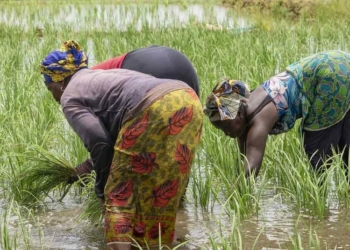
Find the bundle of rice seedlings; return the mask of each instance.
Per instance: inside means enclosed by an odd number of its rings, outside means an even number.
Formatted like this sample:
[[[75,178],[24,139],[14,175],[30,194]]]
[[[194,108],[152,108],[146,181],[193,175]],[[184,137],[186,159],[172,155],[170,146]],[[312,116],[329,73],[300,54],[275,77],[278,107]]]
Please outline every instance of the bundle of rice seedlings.
[[[37,145],[34,149],[37,156],[30,156],[28,166],[24,171],[21,181],[26,191],[22,197],[21,202],[30,205],[34,205],[44,201],[44,199],[48,197],[54,200],[61,201],[66,195],[72,186],[68,181],[71,177],[76,175],[76,169],[62,156],[56,153],[50,152],[38,146]],[[100,225],[103,218],[103,211],[98,199],[94,191],[95,173],[93,172],[90,174],[85,176],[74,183],[76,186],[85,188],[80,189],[78,194],[83,200],[84,212],[78,216],[78,220],[87,220],[94,225]]]
[[[25,190],[22,200],[23,203],[33,204],[44,200],[47,196],[54,200],[51,195],[55,194],[54,191],[58,191],[60,195],[59,201],[63,199],[72,185],[68,183],[69,178],[75,175],[75,167],[71,165],[66,159],[58,154],[50,152],[38,146],[37,145],[34,149],[37,155],[33,157],[28,157],[28,164],[23,173],[21,181]]]
[[[86,186],[82,194],[86,198],[84,201],[83,205],[85,208],[83,212],[83,213],[78,216],[78,220],[88,220],[91,224],[96,225],[96,226],[101,225],[103,218],[103,209],[94,191],[94,187],[95,173],[93,172],[88,178],[90,179],[86,182],[85,180]]]

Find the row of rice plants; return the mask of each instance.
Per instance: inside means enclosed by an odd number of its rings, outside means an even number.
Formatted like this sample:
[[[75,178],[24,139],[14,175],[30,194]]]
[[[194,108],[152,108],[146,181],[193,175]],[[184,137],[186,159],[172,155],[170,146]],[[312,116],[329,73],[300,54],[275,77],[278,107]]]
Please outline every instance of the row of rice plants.
[[[33,5],[3,7],[1,11],[16,14],[20,13],[29,22],[25,26],[9,24],[2,25],[1,47],[0,51],[4,59],[0,61],[1,88],[0,107],[2,150],[2,160],[0,183],[1,196],[7,201],[13,199],[21,203],[42,203],[49,193],[33,187],[32,183],[40,184],[39,177],[45,169],[55,166],[55,161],[61,158],[61,166],[74,166],[88,156],[81,143],[66,123],[59,108],[45,88],[37,66],[42,58],[50,51],[57,48],[63,40],[73,38],[78,41],[90,56],[92,65],[103,60],[136,48],[156,44],[166,45],[177,49],[186,54],[196,67],[200,79],[202,103],[219,78],[226,76],[247,81],[252,89],[269,77],[282,70],[288,64],[302,57],[321,50],[334,49],[348,50],[348,33],[343,31],[347,26],[346,20],[336,19],[325,21],[320,25],[315,21],[302,20],[296,25],[287,20],[256,22],[254,28],[248,32],[238,34],[226,29],[218,30],[207,30],[205,24],[192,23],[186,27],[161,27],[153,28],[143,23],[141,31],[132,22],[126,30],[119,31],[111,27],[94,27],[96,16],[93,3],[88,7],[77,4],[76,20],[84,24],[84,28],[77,28],[71,25],[54,25],[52,21],[61,19],[53,2],[43,8]],[[243,163],[235,141],[226,137],[205,121],[201,147],[198,152],[197,163],[192,170],[192,179],[189,192],[197,205],[210,211],[216,203],[220,203],[235,222],[258,212],[262,192],[270,185],[274,186],[286,197],[285,202],[296,203],[298,207],[321,219],[327,212],[327,199],[335,193],[340,204],[348,204],[349,198],[343,172],[339,163],[334,162],[331,169],[324,174],[324,185],[318,185],[319,179],[315,179],[301,148],[298,132],[294,131],[280,137],[271,137],[268,143],[264,164],[258,179],[246,181],[242,175]],[[238,240],[239,233],[233,223],[232,237],[227,243]],[[88,206],[89,210],[87,216],[96,214],[96,208]],[[54,192],[58,185],[43,187]],[[144,16],[148,14],[138,9],[138,16]],[[51,176],[68,172],[52,172],[47,174]],[[37,167],[43,171],[35,175]],[[76,193],[86,198],[86,193]],[[58,192],[58,199],[62,197],[62,192]],[[334,29],[334,25],[345,28]],[[208,16],[208,22],[214,20]],[[333,185],[333,178],[338,185]],[[95,220],[99,219],[98,211]]]

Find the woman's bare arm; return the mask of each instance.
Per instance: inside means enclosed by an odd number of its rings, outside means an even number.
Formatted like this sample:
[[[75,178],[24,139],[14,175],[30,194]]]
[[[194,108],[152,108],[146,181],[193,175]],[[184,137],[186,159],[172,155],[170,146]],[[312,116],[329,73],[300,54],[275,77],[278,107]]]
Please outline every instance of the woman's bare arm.
[[[241,136],[237,137],[237,141],[239,149],[241,154],[246,155],[246,143],[247,135],[247,131],[245,131]]]
[[[258,175],[262,162],[266,145],[268,134],[271,130],[278,119],[277,111],[274,103],[271,102],[264,107],[253,119],[250,127],[248,131],[247,130],[246,144],[245,148],[246,152],[245,173],[246,177],[250,176],[251,174]]]

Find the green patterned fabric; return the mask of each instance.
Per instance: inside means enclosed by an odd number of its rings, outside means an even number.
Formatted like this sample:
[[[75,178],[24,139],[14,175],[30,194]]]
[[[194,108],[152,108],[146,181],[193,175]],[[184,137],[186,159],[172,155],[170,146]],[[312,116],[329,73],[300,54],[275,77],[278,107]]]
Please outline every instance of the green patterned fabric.
[[[350,107],[350,54],[342,51],[333,50],[321,52],[305,58],[288,66],[287,70],[295,79],[297,83],[301,86],[301,90],[303,95],[302,99],[303,127],[306,130],[315,131],[324,129],[333,125],[343,119]]]

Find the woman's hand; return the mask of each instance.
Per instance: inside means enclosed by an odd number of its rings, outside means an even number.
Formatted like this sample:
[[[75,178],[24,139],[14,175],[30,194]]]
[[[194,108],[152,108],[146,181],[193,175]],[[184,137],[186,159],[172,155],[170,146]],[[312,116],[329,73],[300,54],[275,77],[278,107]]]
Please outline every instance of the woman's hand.
[[[76,171],[75,175],[71,176],[67,182],[69,183],[67,184],[72,184],[80,179],[83,179],[82,184],[84,184],[84,179],[87,179],[84,177],[86,177],[91,174],[93,168],[93,164],[91,160],[92,159],[87,159],[87,160],[80,164],[75,167],[75,171]]]

